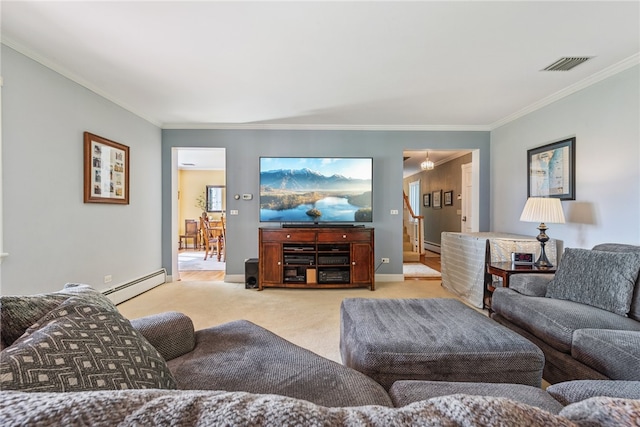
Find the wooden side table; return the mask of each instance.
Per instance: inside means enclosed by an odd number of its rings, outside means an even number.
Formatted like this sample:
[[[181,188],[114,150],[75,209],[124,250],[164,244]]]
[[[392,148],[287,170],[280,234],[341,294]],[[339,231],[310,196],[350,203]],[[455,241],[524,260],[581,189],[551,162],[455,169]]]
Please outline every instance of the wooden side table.
[[[556,270],[555,267],[540,267],[533,265],[516,265],[508,261],[506,262],[495,262],[487,263],[486,268],[486,273],[489,275],[494,275],[502,277],[502,287],[509,287],[509,280],[512,275],[517,274],[555,274]],[[491,300],[492,294],[495,289],[491,281],[485,284],[485,305],[491,312]]]

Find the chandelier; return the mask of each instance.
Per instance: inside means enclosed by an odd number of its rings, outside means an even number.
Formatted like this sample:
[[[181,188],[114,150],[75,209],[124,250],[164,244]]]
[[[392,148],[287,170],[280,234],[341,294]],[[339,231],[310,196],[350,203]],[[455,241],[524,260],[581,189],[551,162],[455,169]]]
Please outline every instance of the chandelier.
[[[429,153],[427,150],[426,158],[420,165],[421,169],[424,170],[433,170],[434,168],[434,162],[429,159]]]

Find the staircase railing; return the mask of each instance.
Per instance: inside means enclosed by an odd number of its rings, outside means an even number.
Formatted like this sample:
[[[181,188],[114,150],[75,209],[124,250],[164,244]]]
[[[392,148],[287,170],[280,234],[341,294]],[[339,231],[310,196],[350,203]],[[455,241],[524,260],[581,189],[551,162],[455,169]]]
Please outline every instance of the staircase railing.
[[[418,252],[421,256],[423,252],[423,226],[424,216],[420,215],[416,215],[413,211],[409,201],[409,199],[405,192],[403,191],[404,204],[409,213],[410,217],[414,220],[412,222],[414,230],[413,231],[413,237],[416,242],[417,240],[417,245],[413,245],[418,247]]]

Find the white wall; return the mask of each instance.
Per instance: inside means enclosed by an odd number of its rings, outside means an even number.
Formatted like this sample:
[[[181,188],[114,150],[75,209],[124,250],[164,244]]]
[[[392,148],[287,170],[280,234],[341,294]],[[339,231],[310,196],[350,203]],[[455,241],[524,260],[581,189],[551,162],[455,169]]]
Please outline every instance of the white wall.
[[[537,235],[536,224],[520,222],[519,218],[527,196],[526,150],[576,135],[576,201],[563,201],[567,224],[548,224],[550,236],[564,241],[564,247],[576,247],[589,248],[598,243],[609,242],[640,244],[640,66],[635,66],[491,132],[491,230]]]
[[[2,75],[4,83],[2,93],[2,175],[4,250],[10,255],[2,260],[0,274],[0,294],[30,294],[61,289],[66,282],[84,282],[101,289],[137,278],[161,268],[161,132],[159,128],[2,44]],[[130,205],[83,204],[83,134],[84,130],[130,146]],[[104,285],[104,275],[112,275],[113,282]]]

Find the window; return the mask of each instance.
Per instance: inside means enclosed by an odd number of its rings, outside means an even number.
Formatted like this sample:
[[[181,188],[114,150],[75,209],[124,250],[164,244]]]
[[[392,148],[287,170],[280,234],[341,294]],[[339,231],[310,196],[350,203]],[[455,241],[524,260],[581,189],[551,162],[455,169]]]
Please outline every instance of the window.
[[[409,183],[409,202],[414,215],[420,215],[420,180],[419,180]],[[412,222],[413,221],[417,220],[412,218]]]

